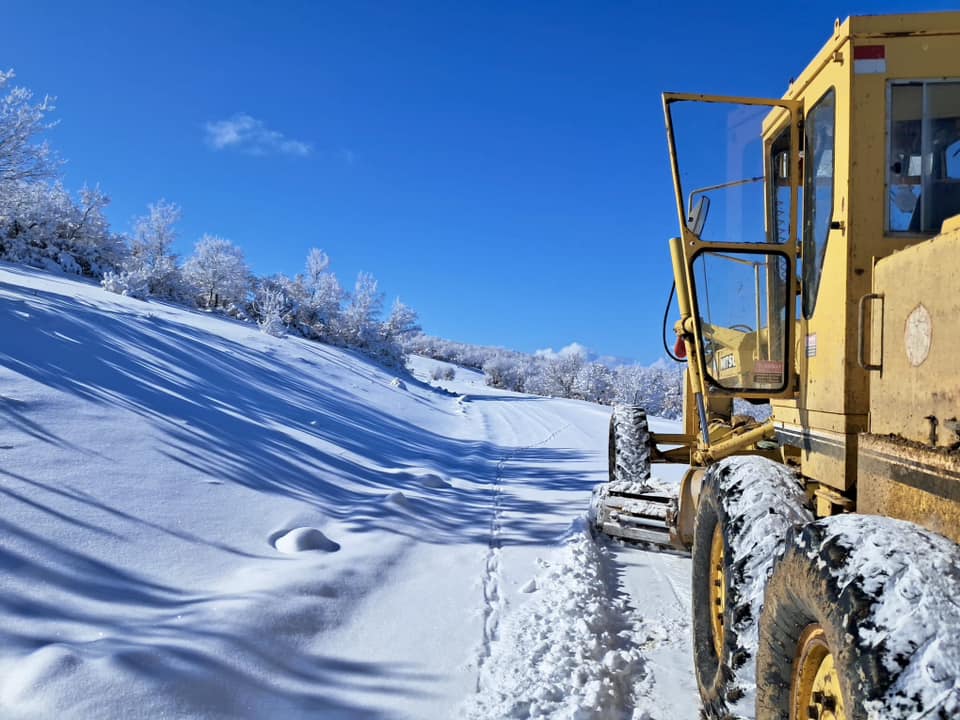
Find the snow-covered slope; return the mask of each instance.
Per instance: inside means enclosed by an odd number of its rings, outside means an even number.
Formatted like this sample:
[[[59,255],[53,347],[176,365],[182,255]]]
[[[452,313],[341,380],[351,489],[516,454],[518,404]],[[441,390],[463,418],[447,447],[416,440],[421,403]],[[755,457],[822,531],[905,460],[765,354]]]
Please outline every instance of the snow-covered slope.
[[[457,378],[430,387],[431,361],[416,360],[413,374],[400,379],[356,354],[295,339],[264,336],[251,325],[106,293],[93,285],[17,267],[0,265],[0,527],[0,716],[7,718],[401,718],[602,717],[683,718],[697,714],[686,636],[688,560],[629,549],[598,547],[586,535],[581,520],[592,484],[603,479],[607,411],[596,405],[490,391],[478,375],[457,368]]]

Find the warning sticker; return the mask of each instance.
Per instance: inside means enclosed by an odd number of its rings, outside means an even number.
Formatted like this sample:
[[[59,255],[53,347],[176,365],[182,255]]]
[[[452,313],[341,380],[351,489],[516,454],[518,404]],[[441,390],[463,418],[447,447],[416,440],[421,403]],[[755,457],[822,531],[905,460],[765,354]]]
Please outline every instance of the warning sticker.
[[[817,354],[817,337],[815,333],[806,335],[806,357],[815,357]]]
[[[754,364],[753,372],[754,382],[757,384],[778,385],[782,383],[783,375],[783,362],[764,360],[757,360]]]

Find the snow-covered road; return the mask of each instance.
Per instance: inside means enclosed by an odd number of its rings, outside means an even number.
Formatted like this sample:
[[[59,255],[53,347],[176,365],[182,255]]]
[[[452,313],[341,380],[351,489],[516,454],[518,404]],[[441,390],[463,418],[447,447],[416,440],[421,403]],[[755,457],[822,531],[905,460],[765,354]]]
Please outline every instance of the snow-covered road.
[[[440,389],[426,382],[435,363],[418,358],[404,381],[353,353],[288,338],[270,338],[243,323],[107,294],[95,286],[18,267],[0,268],[0,419],[0,524],[0,716],[12,718],[526,718],[696,718],[697,704],[689,640],[689,559],[591,540],[583,521],[591,486],[604,478],[608,409],[589,404],[488,390],[477,373],[461,370]]]

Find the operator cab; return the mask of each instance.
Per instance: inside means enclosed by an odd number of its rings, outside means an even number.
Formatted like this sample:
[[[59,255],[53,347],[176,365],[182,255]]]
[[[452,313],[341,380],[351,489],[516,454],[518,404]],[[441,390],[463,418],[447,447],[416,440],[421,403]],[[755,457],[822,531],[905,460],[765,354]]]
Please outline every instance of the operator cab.
[[[869,428],[871,370],[879,368],[881,312],[871,304],[876,261],[939,234],[945,221],[960,213],[960,56],[955,52],[960,13],[913,15],[854,17],[836,25],[834,35],[779,100],[665,92],[664,105],[681,236],[671,242],[678,298],[684,298],[677,330],[687,345],[689,387],[698,406],[703,445],[710,445],[704,429],[717,395],[771,401],[777,443],[802,454],[803,473],[843,492],[852,490],[858,436]]]

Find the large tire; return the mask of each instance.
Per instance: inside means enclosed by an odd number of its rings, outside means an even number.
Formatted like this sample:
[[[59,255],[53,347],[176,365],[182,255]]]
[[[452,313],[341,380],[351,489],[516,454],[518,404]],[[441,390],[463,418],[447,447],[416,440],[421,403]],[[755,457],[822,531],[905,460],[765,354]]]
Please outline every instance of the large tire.
[[[645,411],[638,406],[614,405],[610,421],[609,438],[609,480],[613,483],[635,483],[644,484],[651,478],[651,440]]]
[[[755,688],[754,663],[757,641],[757,626],[765,583],[776,556],[782,552],[784,539],[790,526],[811,521],[813,516],[805,506],[805,495],[797,475],[784,465],[760,457],[735,457],[721,461],[708,468],[698,502],[692,554],[692,597],[695,670],[705,716],[713,720],[725,720],[752,715]],[[719,599],[721,612],[715,612]]]
[[[757,720],[787,720],[792,703],[806,717],[812,713],[828,719],[823,703],[841,705],[846,720],[926,718],[941,720],[960,717],[960,642],[956,635],[960,622],[960,547],[951,541],[903,521],[863,515],[841,515],[809,524],[789,534],[785,552],[768,584],[760,626],[761,643],[757,661]],[[831,660],[835,670],[825,676],[841,697],[826,692],[814,697],[808,679],[820,665],[828,669]],[[829,659],[824,663],[804,651],[818,633]]]

